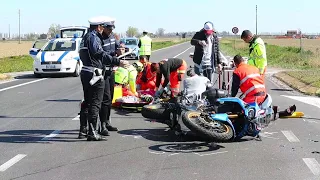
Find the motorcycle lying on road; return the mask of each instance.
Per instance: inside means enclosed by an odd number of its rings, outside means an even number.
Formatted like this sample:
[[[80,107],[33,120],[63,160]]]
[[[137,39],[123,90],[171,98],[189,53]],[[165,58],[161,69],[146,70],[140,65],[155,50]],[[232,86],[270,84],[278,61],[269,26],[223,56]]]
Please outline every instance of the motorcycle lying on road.
[[[272,107],[272,99],[269,93],[261,105],[256,104],[258,103],[248,104],[237,97],[228,97],[227,91],[208,86],[206,91],[200,97],[195,95],[192,97],[186,95],[182,93],[175,99],[164,102],[158,102],[154,104],[147,105],[143,107],[141,112],[143,117],[153,119],[161,120],[170,127],[170,129],[180,132],[184,134],[190,131],[195,134],[211,141],[223,141],[238,140],[245,136],[259,137],[258,135],[262,128],[267,126],[271,121],[277,119],[276,113],[274,112],[276,107]],[[182,126],[188,128],[188,130],[181,129]]]

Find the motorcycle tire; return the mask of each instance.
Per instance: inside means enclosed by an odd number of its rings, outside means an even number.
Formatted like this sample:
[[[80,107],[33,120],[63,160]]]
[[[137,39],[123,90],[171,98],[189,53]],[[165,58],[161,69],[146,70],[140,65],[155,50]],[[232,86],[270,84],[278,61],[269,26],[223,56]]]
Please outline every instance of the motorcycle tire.
[[[160,104],[154,104],[150,105],[146,105],[142,107],[141,113],[144,118],[160,120],[169,120],[170,118],[170,114],[169,110],[168,110]]]
[[[191,131],[205,139],[207,139],[211,141],[219,142],[223,142],[230,141],[234,135],[234,133],[231,126],[219,121],[215,121],[213,122],[218,123],[225,128],[225,132],[221,133],[213,130],[209,130],[200,125],[194,120],[193,120],[192,116],[199,116],[201,112],[195,111],[188,111],[184,113],[182,117],[182,120],[186,127],[190,129]],[[204,125],[210,126],[208,122],[207,124]]]

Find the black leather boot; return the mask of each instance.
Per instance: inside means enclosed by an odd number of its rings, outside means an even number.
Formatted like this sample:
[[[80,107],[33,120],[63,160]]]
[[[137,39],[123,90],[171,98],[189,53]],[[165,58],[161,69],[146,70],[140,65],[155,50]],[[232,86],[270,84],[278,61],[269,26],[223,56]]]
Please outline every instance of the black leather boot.
[[[80,121],[80,129],[78,137],[79,139],[83,139],[83,138],[87,137],[88,130],[87,130],[88,114],[87,109],[85,105],[81,105],[81,109],[79,114],[77,114],[81,117],[79,117]]]
[[[110,124],[110,120],[107,120],[106,127],[108,130],[109,131],[118,131],[118,128],[113,126]]]
[[[102,122],[101,125],[100,135],[105,136],[110,136],[109,132],[106,126],[106,122]]]
[[[111,106],[110,106],[106,108],[106,114],[105,119],[106,117],[105,121],[106,123],[106,127],[108,131],[118,131],[118,128],[115,127],[111,125],[110,120],[111,110]]]
[[[89,132],[87,137],[87,141],[100,141],[105,140],[107,139],[98,134],[98,131],[94,128],[96,128],[96,120],[95,123],[89,123]]]
[[[81,126],[80,129],[78,138],[81,139],[83,139],[87,137],[87,127],[85,126]]]

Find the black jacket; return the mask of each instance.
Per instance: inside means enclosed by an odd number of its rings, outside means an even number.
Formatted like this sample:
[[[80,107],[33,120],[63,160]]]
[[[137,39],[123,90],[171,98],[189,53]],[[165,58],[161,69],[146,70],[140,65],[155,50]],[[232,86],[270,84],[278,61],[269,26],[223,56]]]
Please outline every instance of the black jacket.
[[[118,65],[120,64],[120,60],[116,57],[114,57],[110,56],[107,52],[103,50],[103,41],[102,37],[99,33],[94,30],[95,31],[88,32],[83,38],[80,45],[80,49],[79,53],[81,61],[82,61],[84,66],[90,66],[102,69],[105,65]]]
[[[196,33],[191,40],[191,45],[195,46],[194,54],[193,58],[193,62],[199,65],[201,64],[202,59],[204,51],[202,46],[198,43],[203,40],[207,42],[207,38],[203,30],[201,30],[197,32]],[[218,63],[219,64],[221,63],[219,50],[220,52],[219,44],[219,40],[216,34],[214,32],[213,37],[212,53],[211,58],[213,66],[216,67]]]
[[[168,60],[159,63],[160,73],[157,73],[156,82],[156,87],[159,87],[161,82],[162,76],[163,75],[165,79],[162,85],[163,88],[166,87],[170,80],[170,73],[175,71],[183,64],[183,60],[178,58],[168,58]],[[181,77],[178,73],[178,77],[179,81],[181,81]]]

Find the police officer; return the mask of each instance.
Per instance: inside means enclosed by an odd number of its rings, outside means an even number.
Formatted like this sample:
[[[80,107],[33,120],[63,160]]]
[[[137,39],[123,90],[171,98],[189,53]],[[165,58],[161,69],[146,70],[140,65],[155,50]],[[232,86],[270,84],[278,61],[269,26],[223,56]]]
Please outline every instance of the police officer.
[[[83,88],[84,94],[84,105],[88,111],[87,115],[89,124],[89,131],[87,135],[87,141],[92,141],[106,140],[98,134],[96,129],[97,125],[97,119],[101,105],[103,97],[104,87],[104,65],[119,65],[123,66],[129,63],[126,61],[120,61],[118,58],[110,56],[107,52],[103,50],[102,32],[107,25],[108,24],[104,24],[109,21],[106,17],[100,16],[101,17],[96,17],[89,20],[91,32],[88,32],[83,38],[80,47],[80,52],[79,50],[80,58],[83,63],[83,67],[80,76]],[[80,135],[86,134],[86,120],[81,117],[84,108],[82,108],[80,113],[80,129],[79,138],[81,137]]]
[[[106,66],[105,67],[106,71],[104,79],[105,81],[105,86],[101,108],[99,115],[100,119],[101,125],[100,135],[107,136],[109,136],[109,131],[118,131],[118,129],[117,128],[112,126],[110,122],[111,108],[114,91],[115,78],[114,74],[113,67],[112,65],[108,65]],[[120,41],[117,40],[115,36],[112,32],[115,27],[114,22],[116,21],[110,17],[110,21],[106,23],[107,26],[105,27],[102,36],[103,34],[103,43],[104,41],[103,49],[111,56],[121,55],[121,51],[116,51],[119,47]]]

